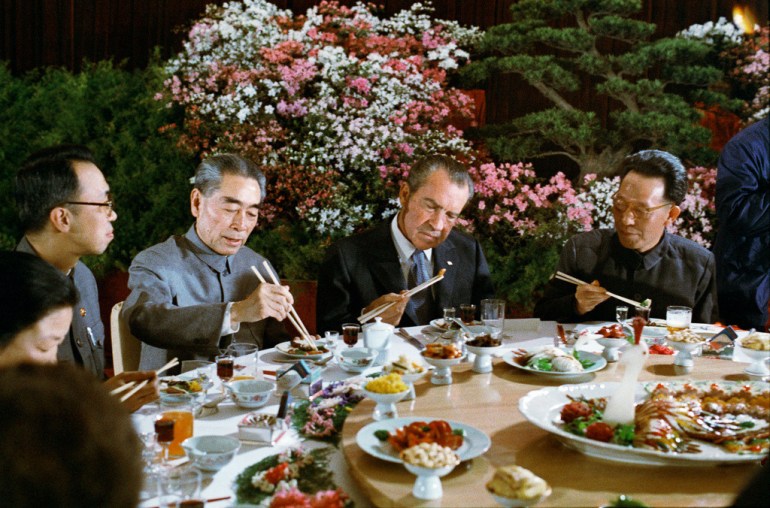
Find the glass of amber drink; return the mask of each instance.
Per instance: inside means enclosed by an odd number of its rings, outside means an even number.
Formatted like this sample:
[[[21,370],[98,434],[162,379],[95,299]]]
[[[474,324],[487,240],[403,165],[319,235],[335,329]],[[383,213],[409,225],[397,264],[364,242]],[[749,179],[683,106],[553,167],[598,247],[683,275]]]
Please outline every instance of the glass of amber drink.
[[[164,394],[161,395],[160,403],[159,420],[170,420],[174,422],[173,431],[173,439],[168,447],[168,455],[172,458],[176,458],[186,456],[181,444],[186,439],[193,436],[194,408],[194,395],[190,394]]]

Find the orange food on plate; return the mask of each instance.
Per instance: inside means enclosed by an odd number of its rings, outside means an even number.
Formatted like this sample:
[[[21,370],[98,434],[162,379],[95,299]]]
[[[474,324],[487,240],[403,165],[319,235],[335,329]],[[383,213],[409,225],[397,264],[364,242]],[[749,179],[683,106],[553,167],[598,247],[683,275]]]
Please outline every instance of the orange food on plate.
[[[620,324],[612,324],[614,325],[604,326],[596,332],[606,338],[625,338],[625,332]]]
[[[431,343],[426,345],[426,349],[424,350],[423,355],[430,358],[439,359],[450,359],[459,358],[462,356],[462,352],[452,344],[447,344]]]
[[[435,420],[428,423],[420,421],[412,423],[396,430],[388,438],[388,442],[399,452],[403,450],[422,443],[436,443],[454,450],[459,448],[463,442],[463,436],[458,434],[454,434],[450,425],[445,420]]]

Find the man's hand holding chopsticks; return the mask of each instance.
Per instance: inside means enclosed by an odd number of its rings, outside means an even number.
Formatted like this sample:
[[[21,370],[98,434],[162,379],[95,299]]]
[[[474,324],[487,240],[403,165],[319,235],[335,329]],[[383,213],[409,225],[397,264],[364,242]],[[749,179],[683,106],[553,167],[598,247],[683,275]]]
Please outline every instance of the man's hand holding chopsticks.
[[[592,310],[601,303],[611,298],[606,289],[601,287],[598,280],[594,280],[591,284],[581,284],[577,286],[575,295],[577,303],[577,309],[578,314],[583,315]]]
[[[157,379],[157,375],[155,371],[128,371],[116,375],[108,379],[104,383],[104,387],[111,392],[116,391],[121,391],[120,387],[124,385],[129,384],[133,386],[145,380],[149,381],[140,389],[134,393],[121,404],[131,413],[144,405],[159,398],[159,388]]]
[[[366,314],[372,310],[386,304],[392,303],[394,304],[378,315],[380,316],[383,322],[390,324],[394,326],[398,326],[410,298],[406,295],[407,291],[403,290],[400,294],[390,293],[379,297],[373,301],[363,310],[362,314]]]
[[[256,322],[271,317],[275,318],[279,321],[283,321],[287,316],[294,302],[288,286],[266,283],[261,283],[245,300],[234,302],[231,309],[231,322],[233,326],[241,322]]]

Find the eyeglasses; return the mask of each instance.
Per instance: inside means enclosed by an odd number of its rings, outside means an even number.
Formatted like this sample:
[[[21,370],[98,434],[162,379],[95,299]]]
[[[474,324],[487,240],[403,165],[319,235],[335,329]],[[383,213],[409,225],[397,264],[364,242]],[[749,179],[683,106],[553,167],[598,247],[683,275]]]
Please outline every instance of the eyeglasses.
[[[84,205],[89,206],[107,207],[108,214],[114,210],[114,202],[112,198],[112,195],[108,193],[108,200],[105,202],[95,202],[73,201],[67,201],[62,204]]]
[[[672,206],[674,203],[666,203],[653,207],[647,208],[643,207],[633,206],[623,199],[617,196],[616,192],[612,197],[612,203],[613,211],[621,215],[629,212],[636,218],[643,220],[649,219],[654,213],[656,211],[667,206]]]

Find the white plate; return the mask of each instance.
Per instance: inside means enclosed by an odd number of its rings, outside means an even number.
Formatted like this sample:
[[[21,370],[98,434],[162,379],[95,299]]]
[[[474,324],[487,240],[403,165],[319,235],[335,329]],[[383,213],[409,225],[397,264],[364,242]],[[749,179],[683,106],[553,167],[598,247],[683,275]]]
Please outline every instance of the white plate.
[[[446,332],[450,329],[447,327],[443,318],[434,319],[429,322],[430,326],[442,332]],[[471,325],[465,325],[471,329],[477,326],[483,325],[483,322],[475,320]],[[455,328],[450,331],[460,330],[459,325],[455,324]]]
[[[519,410],[531,423],[553,434],[566,445],[586,455],[608,460],[635,464],[681,466],[708,466],[752,462],[757,462],[764,457],[760,454],[738,454],[730,453],[715,445],[699,441],[700,453],[676,454],[647,449],[635,448],[597,441],[575,435],[561,428],[560,412],[563,406],[571,400],[566,396],[593,398],[610,396],[616,389],[617,383],[575,384],[544,388],[530,392],[519,401]],[[717,381],[689,381],[690,385],[707,387],[715,383],[724,386],[742,387],[748,384],[759,390],[763,388],[762,383]],[[637,383],[636,401],[641,403],[647,396],[646,386],[661,384],[671,386],[684,384],[685,382],[655,382]]]
[[[515,361],[515,357],[513,351],[509,351],[504,354],[502,358],[508,364],[525,371],[538,375],[559,379],[571,379],[584,376],[600,370],[606,366],[607,362],[602,356],[592,353],[586,352],[581,350],[580,354],[582,358],[595,362],[592,366],[580,372],[567,372],[543,371],[519,364]]]
[[[401,464],[402,461],[395,450],[385,441],[381,441],[374,436],[374,432],[378,430],[385,430],[390,433],[413,422],[418,421],[430,422],[437,419],[426,417],[402,417],[370,423],[359,430],[356,436],[356,442],[361,449],[370,455],[383,460]],[[446,420],[452,429],[462,429],[465,434],[463,444],[454,452],[460,457],[461,461],[469,460],[479,456],[486,452],[491,445],[491,440],[484,432],[472,426],[450,420]]]
[[[322,354],[295,354],[289,353],[289,350],[292,349],[291,343],[292,342],[289,341],[278,344],[275,348],[277,351],[286,356],[293,359],[309,359],[316,360],[327,357],[331,353],[327,351],[326,353]]]

